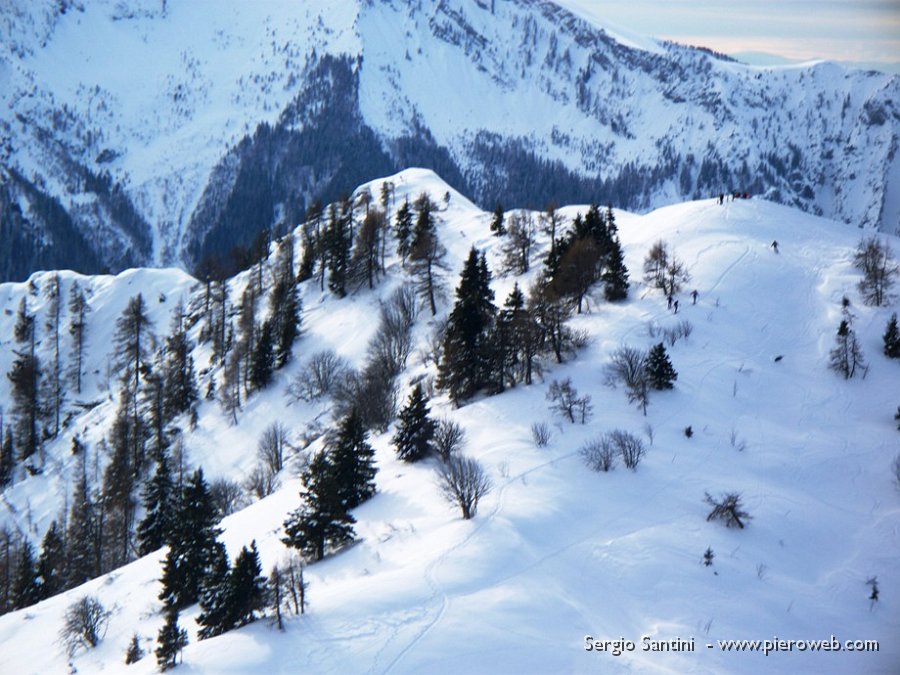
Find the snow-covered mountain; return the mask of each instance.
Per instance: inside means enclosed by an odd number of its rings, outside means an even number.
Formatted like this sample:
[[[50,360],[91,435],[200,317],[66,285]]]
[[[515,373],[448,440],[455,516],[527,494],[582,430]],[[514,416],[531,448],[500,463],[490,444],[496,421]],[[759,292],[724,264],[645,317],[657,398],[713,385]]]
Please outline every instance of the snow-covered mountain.
[[[398,460],[390,443],[394,429],[369,437],[376,450],[378,494],[354,511],[359,543],[308,567],[310,612],[288,620],[284,634],[262,621],[209,640],[196,641],[196,606],[182,612],[181,623],[191,633],[183,664],[198,673],[303,672],[437,673],[656,672],[894,672],[900,659],[897,562],[900,496],[888,470],[900,444],[892,416],[898,405],[898,365],[881,354],[881,334],[893,307],[866,307],[855,290],[860,275],[850,263],[859,234],[845,225],[760,199],[726,201],[708,199],[665,207],[645,215],[615,211],[632,285],[627,302],[606,303],[599,290],[570,325],[587,335],[586,345],[562,365],[547,357],[535,384],[476,399],[456,410],[440,391],[431,402],[434,417],[453,419],[466,431],[465,453],[484,464],[494,486],[470,522],[440,498],[435,481],[436,459],[410,465]],[[179,299],[194,313],[202,308],[206,288],[182,271],[132,270],[113,277],[60,273],[64,298],[74,280],[86,290],[90,305],[85,393],[67,400],[71,417],[59,438],[46,444],[43,473],[29,476],[21,467],[0,503],[0,522],[37,542],[68,502],[80,460],[70,451],[75,434],[86,445],[94,485],[108,459],[102,446],[115,414],[117,379],[108,359],[115,321],[134,294],[142,292],[157,333],[163,335]],[[268,388],[245,400],[235,425],[214,399],[200,402],[196,429],[183,425],[184,462],[205,469],[208,479],[243,480],[256,463],[255,446],[264,428],[276,420],[288,426],[292,446],[331,423],[328,399],[309,403],[287,397],[287,386],[314,353],[328,346],[356,367],[364,361],[380,302],[409,277],[397,256],[389,251],[386,276],[375,290],[360,288],[344,299],[320,290],[315,278],[301,284],[303,328],[293,359]],[[126,668],[123,655],[134,632],[150,650],[163,620],[158,599],[161,550],[71,591],[0,618],[0,671],[20,673],[77,672],[156,672],[152,655]],[[439,235],[447,249],[446,288],[453,289],[471,245],[483,250],[491,270],[499,270],[502,240],[490,234],[491,213],[483,211],[428,170],[409,170],[385,179],[395,184],[394,207],[426,191],[439,206]],[[652,393],[646,418],[619,390],[604,385],[604,366],[619,345],[647,348],[686,320],[693,330],[667,347],[678,375],[674,391]],[[281,474],[282,488],[222,521],[230,558],[255,538],[266,571],[284,556],[282,522],[298,504],[297,452]],[[101,644],[69,659],[57,638],[66,608],[85,594],[96,595],[112,615]],[[642,436],[648,452],[636,471],[592,472],[578,456],[583,443],[616,428]],[[675,316],[660,293],[639,281],[643,257],[660,237],[686,263],[692,278]],[[0,283],[0,371],[10,370],[16,310],[23,296],[43,326],[49,274],[36,274],[26,283]],[[409,363],[398,379],[401,402],[414,384],[435,376],[429,337],[453,304],[449,293],[440,300],[436,320],[425,309],[415,322]],[[866,378],[842,379],[826,366],[846,295],[868,368]],[[770,654],[722,651],[718,640],[840,640],[878,640],[878,652],[782,651]],[[594,416],[585,424],[571,424],[547,408],[550,383],[567,377],[593,401]],[[704,493],[740,492],[753,519],[743,531],[708,522]],[[223,373],[211,362],[209,342],[193,351],[202,391]],[[525,288],[540,270],[537,263],[528,275],[495,275],[492,284],[498,306],[517,282]],[[643,652],[642,635],[654,640],[695,639],[696,652]],[[598,640],[633,640],[637,647],[620,655],[584,650],[587,634]],[[227,282],[234,303],[259,272],[253,269]],[[533,422],[547,423],[551,437],[547,447],[535,447],[530,428]],[[584,206],[559,209],[566,227]],[[535,262],[549,250],[546,236],[539,235]],[[36,349],[46,360],[53,346],[44,337]],[[881,589],[877,603],[869,600],[873,576]],[[0,400],[8,400],[9,382],[0,377]],[[712,567],[701,563],[707,547],[716,553]],[[378,195],[382,178],[364,186]],[[899,239],[884,235],[895,252]],[[202,320],[190,329],[198,339]]]
[[[431,167],[485,208],[597,201],[641,212],[668,203],[737,189],[859,226],[895,233],[900,225],[900,155],[898,151],[898,77],[845,69],[829,62],[777,68],[748,67],[711,52],[608,31],[543,0],[484,0],[213,3],[182,0],[8,1],[1,8],[0,82],[4,103],[0,116],[0,269],[6,279],[24,279],[31,271],[66,266],[91,271],[141,265],[178,265],[197,270],[203,258],[227,259],[234,247],[248,246],[262,228],[297,224],[313,199],[329,201],[362,182],[410,166]]]

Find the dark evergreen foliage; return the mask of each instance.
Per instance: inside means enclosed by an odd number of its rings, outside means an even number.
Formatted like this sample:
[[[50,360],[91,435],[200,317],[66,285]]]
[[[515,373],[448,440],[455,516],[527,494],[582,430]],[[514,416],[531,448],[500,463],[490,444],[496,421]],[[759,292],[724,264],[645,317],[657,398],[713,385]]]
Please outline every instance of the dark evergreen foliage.
[[[397,211],[395,218],[394,234],[397,241],[397,252],[401,257],[404,264],[410,252],[412,232],[412,212],[408,198]]]
[[[145,516],[138,526],[137,532],[138,550],[141,557],[160,548],[169,542],[175,527],[174,519],[177,512],[177,495],[169,464],[168,452],[164,449],[158,456],[155,473],[145,486],[142,497]]]
[[[46,599],[64,590],[66,573],[66,547],[61,529],[54,519],[42,540],[41,552],[36,569],[39,586],[39,593],[40,599]]]
[[[423,391],[421,383],[418,383],[411,392],[406,406],[399,412],[396,432],[392,441],[398,456],[402,461],[413,462],[423,459],[433,451],[433,440],[436,428],[436,423],[429,415],[428,401]]]
[[[374,451],[367,441],[367,433],[358,412],[355,408],[341,420],[337,432],[328,440],[329,466],[339,493],[339,498],[346,509],[352,509],[374,496],[376,489],[374,478],[377,472],[374,462]]]
[[[490,273],[483,255],[479,256],[477,251],[473,246],[464,266],[456,293],[456,302],[450,314],[444,339],[442,359],[439,368],[438,386],[446,390],[456,406],[471,397],[479,389],[490,381],[491,344],[490,337],[496,313],[496,309],[493,303],[494,295],[490,287]]]
[[[438,271],[444,268],[444,259],[446,251],[437,234],[434,213],[436,209],[427,193],[422,193],[415,201],[417,216],[410,245],[409,257],[412,273],[416,280],[416,291],[428,303],[432,316],[437,315],[436,298],[441,289],[441,283],[438,277]]]
[[[12,482],[15,465],[15,453],[13,432],[11,428],[7,427],[0,446],[0,489],[4,488]]]
[[[674,381],[677,379],[677,374],[671,362],[662,341],[650,349],[645,364],[646,375],[651,388],[658,390],[672,389]]]
[[[215,509],[202,470],[198,469],[190,477],[184,487],[175,517],[168,553],[165,560],[161,582],[163,587],[159,597],[166,605],[181,609],[197,601],[202,581],[210,566],[221,553],[221,544],[216,540],[221,531],[217,526]]]
[[[628,280],[629,276],[628,271],[624,263],[624,257],[619,239],[615,237],[612,241],[610,250],[607,256],[605,269],[601,277],[604,283],[604,295],[607,300],[612,302],[626,300],[629,286]]]
[[[11,384],[12,410],[15,421],[15,438],[20,459],[25,460],[37,453],[41,445],[39,423],[41,415],[40,386],[42,372],[40,363],[37,357],[32,351],[21,352],[15,351],[16,357],[7,376]]]
[[[140,644],[140,638],[137,633],[134,633],[128,647],[126,652],[125,663],[126,665],[130,665],[139,661],[146,655]]]
[[[270,382],[272,378],[275,364],[275,358],[271,323],[268,319],[263,324],[256,343],[251,364],[249,380],[252,387],[257,390],[265,388]]]
[[[154,653],[161,671],[165,671],[175,667],[180,653],[188,643],[187,631],[178,625],[179,613],[175,607],[167,607],[165,623],[160,630],[157,637],[157,647]]]
[[[21,609],[35,604],[40,598],[40,586],[34,558],[34,551],[32,545],[27,540],[23,540],[19,553],[18,560],[14,575],[12,590],[12,599],[13,609]]]
[[[179,303],[173,313],[171,333],[166,340],[166,355],[163,371],[165,420],[170,421],[180,414],[188,411],[199,399],[192,355],[194,344],[187,334],[183,306]]]
[[[504,211],[502,205],[498,202],[493,213],[493,217],[490,226],[491,232],[496,236],[503,236],[506,232],[504,225]]]
[[[298,549],[303,555],[320,561],[329,549],[337,549],[352,541],[355,535],[353,528],[355,520],[342,502],[341,488],[337,483],[335,474],[326,455],[321,452],[314,456],[301,477],[304,489],[301,495],[301,506],[289,515],[284,524],[285,536],[282,540],[285,545]]]
[[[66,534],[67,550],[67,565],[66,586],[71,588],[99,575],[100,562],[97,520],[97,512],[90,495],[84,461],[82,457],[82,468],[80,477],[76,483],[72,499]]]
[[[898,330],[898,321],[897,314],[895,311],[887,323],[885,332],[883,336],[883,350],[885,355],[889,358],[896,359],[900,359],[900,330]]]

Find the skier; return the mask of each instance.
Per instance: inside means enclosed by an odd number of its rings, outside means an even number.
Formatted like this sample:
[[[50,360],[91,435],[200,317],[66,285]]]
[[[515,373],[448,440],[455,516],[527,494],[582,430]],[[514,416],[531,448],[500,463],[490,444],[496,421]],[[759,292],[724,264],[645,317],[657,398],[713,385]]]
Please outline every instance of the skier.
[[[692,300],[692,304],[695,305],[697,300],[698,295],[698,291],[696,289],[694,290],[693,290],[691,294]]]
[[[724,194],[720,192],[718,196],[718,202],[721,206],[723,204],[724,200]]]
[[[778,244],[777,240],[774,240],[771,245],[771,246],[773,250],[776,254],[779,253]]]
[[[676,300],[674,302],[674,313],[677,314],[679,306],[679,302],[680,301]]]
[[[670,294],[667,297],[667,309],[671,310],[673,305],[673,298]]]

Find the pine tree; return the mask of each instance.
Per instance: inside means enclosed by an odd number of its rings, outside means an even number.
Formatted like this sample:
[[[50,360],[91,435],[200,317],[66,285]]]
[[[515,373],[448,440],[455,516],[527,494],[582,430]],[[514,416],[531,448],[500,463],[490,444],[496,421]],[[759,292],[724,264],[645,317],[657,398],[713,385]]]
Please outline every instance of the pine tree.
[[[480,257],[473,246],[462,272],[459,285],[456,290],[456,302],[450,314],[444,340],[443,357],[439,366],[438,386],[448,391],[451,400],[458,406],[460,402],[469,398],[482,386],[490,380],[490,335],[497,310],[493,303],[494,295],[490,287],[490,276],[484,256]]]
[[[128,647],[126,653],[125,664],[130,665],[139,661],[146,655],[140,645],[140,639],[137,633],[134,633]]]
[[[412,212],[408,198],[397,212],[395,217],[396,221],[394,229],[394,233],[397,240],[397,252],[400,256],[404,266],[410,253],[412,232]]]
[[[188,643],[187,631],[178,625],[179,611],[173,607],[166,607],[166,621],[158,633],[157,646],[155,653],[161,672],[176,667],[178,655]]]
[[[298,549],[303,555],[312,557],[316,560],[321,560],[329,548],[336,549],[352,541],[355,535],[353,528],[355,520],[342,503],[340,489],[335,480],[333,471],[326,456],[321,452],[313,457],[302,476],[302,480],[305,490],[301,495],[301,506],[289,515],[284,524],[285,536],[282,540],[285,545]]]
[[[48,376],[46,380],[46,393],[44,397],[47,404],[47,412],[52,426],[51,437],[54,438],[59,434],[61,410],[65,396],[62,375],[60,344],[61,300],[60,279],[58,274],[53,274],[44,290],[47,297],[45,329],[53,351],[48,370]]]
[[[606,258],[605,269],[601,277],[604,283],[604,296],[609,301],[620,301],[626,299],[629,287],[628,276],[628,271],[624,263],[624,255],[618,238],[616,236],[612,241],[609,253]]]
[[[406,406],[399,412],[397,430],[392,440],[398,456],[402,461],[415,462],[425,458],[432,450],[432,442],[437,424],[429,416],[428,401],[419,382],[414,388],[410,395]]]
[[[72,355],[69,376],[74,382],[76,389],[76,393],[80,394],[82,390],[83,358],[86,345],[87,321],[87,314],[92,310],[88,304],[83,291],[77,281],[72,284],[70,291],[68,308],[70,317],[68,330],[72,340]]]
[[[13,609],[21,609],[35,604],[40,598],[40,589],[34,557],[34,550],[29,541],[23,540],[19,555],[12,587],[12,597]]]
[[[346,286],[352,238],[352,216],[346,203],[339,215],[336,205],[332,204],[329,210],[329,225],[327,235],[328,257],[328,270],[329,274],[328,283],[329,289],[339,297],[344,297],[346,293]]]
[[[143,556],[160,548],[168,542],[174,529],[173,519],[177,508],[176,492],[169,464],[168,452],[164,449],[158,456],[156,470],[151,480],[146,483],[143,495],[144,518],[140,523],[137,530],[137,539],[139,543],[139,554]]]
[[[123,380],[132,390],[136,394],[140,386],[140,377],[150,351],[152,323],[147,312],[147,305],[139,292],[136,296],[132,297],[123,313],[116,323],[116,331],[114,337],[116,348],[117,362],[122,370]]]
[[[207,562],[200,584],[199,601],[201,611],[196,620],[201,627],[197,636],[202,640],[222,634],[232,627],[229,617],[229,587],[230,573],[227,556],[223,545],[218,543]]]
[[[846,379],[850,379],[855,375],[857,368],[865,368],[865,362],[854,331],[849,318],[844,318],[841,322],[837,331],[835,347],[830,351],[830,368],[841,375]]]
[[[490,226],[490,231],[496,236],[503,236],[506,232],[504,225],[504,211],[502,205],[498,202],[493,214],[493,217]]]
[[[66,535],[67,547],[67,564],[66,587],[71,588],[79,585],[99,574],[96,535],[97,529],[95,507],[90,497],[90,493],[84,464],[86,460],[82,457],[81,474],[74,490]]]
[[[671,362],[662,341],[650,349],[645,365],[646,372],[649,383],[652,388],[658,390],[672,389],[674,381],[677,379],[677,374]]]
[[[185,324],[183,303],[179,302],[173,313],[170,336],[166,338],[166,355],[162,373],[165,420],[169,421],[194,406],[199,397],[197,386],[192,353],[194,346],[188,335]]]
[[[134,495],[136,467],[131,449],[131,434],[136,431],[130,427],[130,419],[123,409],[114,421],[110,437],[113,453],[103,475],[102,494],[102,511],[104,519],[103,540],[103,572],[118,568],[132,559],[133,523],[136,505]]]
[[[437,275],[439,269],[443,269],[446,252],[437,235],[434,212],[436,208],[426,193],[422,193],[415,203],[418,214],[412,236],[409,253],[409,259],[412,264],[412,272],[416,280],[417,293],[426,300],[433,316],[437,314],[436,305],[436,298],[440,288],[440,282]]]
[[[884,354],[889,358],[900,359],[900,330],[898,330],[898,320],[897,313],[893,313],[888,323],[883,337],[884,349]]]
[[[221,544],[216,540],[221,531],[217,526],[217,517],[202,470],[198,469],[191,475],[183,489],[174,520],[169,550],[165,560],[161,582],[163,587],[159,597],[166,605],[181,609],[197,601],[204,576],[207,570],[219,555]]]
[[[346,509],[353,509],[373,496],[376,491],[374,479],[377,472],[374,462],[374,451],[367,441],[367,433],[364,428],[358,411],[355,407],[350,413],[342,419],[336,434],[328,442],[330,468],[339,491],[341,500]]]
[[[228,622],[231,627],[239,627],[255,621],[257,612],[264,610],[266,597],[266,580],[263,575],[255,540],[252,540],[250,550],[245,545],[239,553],[235,561],[228,578]]]
[[[66,574],[66,549],[62,534],[55,519],[48,529],[42,541],[41,552],[36,568],[39,585],[39,591],[40,599],[46,599],[64,590],[64,585]]]
[[[540,348],[540,339],[539,330],[531,313],[527,308],[524,294],[516,283],[506,300],[502,309],[498,314],[495,329],[491,339],[492,357],[492,379],[495,391],[500,392],[508,385],[513,387],[518,380],[531,385],[535,361]]]
[[[268,386],[272,379],[275,362],[275,358],[271,322],[267,320],[263,323],[253,354],[249,376],[251,386],[255,389],[260,390]]]
[[[15,420],[15,437],[17,442],[20,458],[24,460],[28,459],[40,450],[41,444],[39,421],[41,417],[40,384],[42,372],[40,363],[33,351],[15,352],[16,357],[7,376],[11,384],[12,410]]]
[[[11,428],[7,427],[0,446],[0,489],[4,488],[12,482],[15,463],[15,454],[13,434]]]

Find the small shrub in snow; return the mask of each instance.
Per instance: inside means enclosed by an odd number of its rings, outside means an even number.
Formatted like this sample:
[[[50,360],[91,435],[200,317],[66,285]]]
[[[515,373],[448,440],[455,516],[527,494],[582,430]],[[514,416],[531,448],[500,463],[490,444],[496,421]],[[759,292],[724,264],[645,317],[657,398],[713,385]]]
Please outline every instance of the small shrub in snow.
[[[140,644],[140,639],[137,633],[135,632],[132,637],[131,641],[127,650],[125,659],[125,663],[127,666],[140,660],[146,655]]]
[[[580,454],[587,465],[595,471],[607,472],[613,469],[615,464],[616,452],[613,447],[608,434],[598,439],[592,440],[585,443],[580,450]]]
[[[718,500],[714,499],[708,492],[705,495],[705,502],[713,507],[707,517],[707,521],[718,520],[722,520],[727,527],[737,527],[743,529],[745,526],[744,521],[751,519],[751,516],[744,510],[739,493],[727,493]]]
[[[567,378],[561,382],[556,380],[551,383],[549,390],[546,396],[547,400],[552,401],[551,409],[564,417],[574,424],[577,420],[582,424],[586,423],[592,412],[591,396],[587,395],[579,397],[577,391],[572,384],[571,378]]]
[[[66,647],[67,653],[71,658],[80,646],[87,649],[96,647],[105,635],[110,615],[95,596],[84,596],[67,608],[64,619],[64,625],[60,633],[60,639]]]
[[[869,598],[872,603],[876,602],[879,598],[879,590],[878,586],[877,577],[873,576],[867,580],[866,584],[870,587],[870,591]]]
[[[284,468],[284,464],[286,451],[289,447],[288,438],[288,428],[279,422],[274,422],[265,429],[258,443],[257,454],[260,463],[266,466],[272,474],[277,474]]]
[[[245,480],[244,485],[245,490],[254,495],[260,500],[274,493],[280,486],[280,481],[277,475],[272,473],[269,467],[262,464],[258,464]]]
[[[708,567],[708,566],[712,566],[714,557],[715,557],[711,547],[708,547],[704,554],[703,560],[703,564]]]
[[[646,452],[644,445],[640,438],[628,432],[620,430],[614,430],[608,434],[614,451],[621,457],[624,465],[628,468],[635,470],[642,459]]]
[[[544,422],[536,422],[531,425],[532,437],[537,447],[546,447],[549,443],[551,436],[551,432],[549,426]]]

